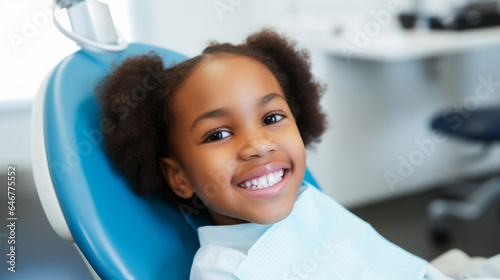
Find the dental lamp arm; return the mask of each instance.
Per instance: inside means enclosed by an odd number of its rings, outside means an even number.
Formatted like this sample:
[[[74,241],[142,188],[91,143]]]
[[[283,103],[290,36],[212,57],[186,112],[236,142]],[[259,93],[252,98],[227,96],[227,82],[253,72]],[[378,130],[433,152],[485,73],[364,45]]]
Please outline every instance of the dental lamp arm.
[[[115,29],[109,9],[108,5],[94,0],[54,0],[53,5],[53,20],[56,27],[66,36],[73,40],[84,49],[99,52],[119,52],[127,48],[128,44],[121,33]],[[62,9],[67,9],[69,18],[73,31],[70,31],[62,26],[55,14]]]

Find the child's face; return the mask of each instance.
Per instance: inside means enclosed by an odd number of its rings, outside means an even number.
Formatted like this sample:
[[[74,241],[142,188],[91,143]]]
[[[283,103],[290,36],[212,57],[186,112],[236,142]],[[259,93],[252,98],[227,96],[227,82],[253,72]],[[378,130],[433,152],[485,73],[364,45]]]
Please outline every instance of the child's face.
[[[161,163],[164,174],[175,193],[184,198],[190,198],[195,192],[206,205],[218,225],[252,222],[263,224],[275,223],[285,218],[291,211],[305,172],[305,153],[304,146],[294,119],[278,81],[268,68],[259,62],[248,57],[232,55],[223,56],[219,55],[208,59],[198,65],[177,91],[172,98],[175,124],[170,132],[175,153],[169,158],[162,158]]]

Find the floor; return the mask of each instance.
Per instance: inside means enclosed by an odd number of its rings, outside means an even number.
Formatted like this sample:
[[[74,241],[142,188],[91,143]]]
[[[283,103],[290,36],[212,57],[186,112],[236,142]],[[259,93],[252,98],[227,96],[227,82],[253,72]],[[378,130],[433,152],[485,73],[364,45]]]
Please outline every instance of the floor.
[[[475,185],[457,187],[452,189],[443,187],[390,201],[375,204],[351,210],[357,215],[372,225],[380,234],[401,247],[427,260],[431,260],[450,249],[459,248],[470,256],[477,256],[490,257],[500,253],[500,203],[495,206],[482,217],[474,221],[464,221],[453,219],[446,220],[445,227],[451,233],[448,244],[437,244],[431,236],[426,215],[427,206],[430,201],[439,197],[462,196],[467,195],[485,180],[474,180]]]
[[[353,209],[354,213],[367,221],[384,236],[392,242],[413,253],[425,259],[430,260],[451,248],[459,248],[472,256],[490,256],[500,253],[500,207],[498,206],[478,221],[468,223],[457,221],[449,221],[448,226],[454,234],[449,244],[437,247],[429,236],[425,214],[427,205],[429,201],[442,194],[441,190],[437,189],[393,200]],[[31,174],[19,174],[17,178],[16,201],[16,214],[18,218],[16,226],[16,273],[7,271],[8,230],[5,226],[0,226],[0,279],[91,279],[91,276],[76,250],[72,245],[59,238],[51,228],[44,214],[37,196]],[[6,223],[7,211],[1,210],[0,216],[2,223]],[[3,194],[0,198],[0,205],[7,205],[7,198]],[[7,182],[6,177],[0,177],[1,182]],[[464,193],[473,188],[463,188]]]
[[[36,192],[34,182],[31,174],[17,174],[16,179],[16,218],[17,216],[15,237],[16,243],[16,265],[14,273],[7,270],[7,250],[11,245],[7,245],[7,238],[10,234],[7,227],[3,225],[6,221],[7,209],[7,196],[0,195],[0,237],[0,279],[25,280],[37,279],[42,280],[93,279],[74,246],[60,238],[52,229],[44,213]],[[0,177],[2,188],[7,180],[7,177]]]

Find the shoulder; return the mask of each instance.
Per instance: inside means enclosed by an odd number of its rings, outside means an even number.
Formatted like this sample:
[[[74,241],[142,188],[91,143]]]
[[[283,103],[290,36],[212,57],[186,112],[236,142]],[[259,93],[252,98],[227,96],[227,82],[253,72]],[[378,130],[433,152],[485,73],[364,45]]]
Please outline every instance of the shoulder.
[[[200,248],[195,255],[191,269],[190,276],[190,280],[213,279],[234,279],[233,273],[243,261],[246,257],[246,254],[242,251],[237,249],[212,245],[208,245]]]

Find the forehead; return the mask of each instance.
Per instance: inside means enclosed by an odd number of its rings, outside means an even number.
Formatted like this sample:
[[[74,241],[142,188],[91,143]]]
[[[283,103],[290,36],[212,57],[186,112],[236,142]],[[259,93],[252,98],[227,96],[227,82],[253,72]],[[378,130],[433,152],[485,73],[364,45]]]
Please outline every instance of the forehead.
[[[174,112],[175,116],[184,115],[187,113],[196,115],[214,107],[230,107],[242,102],[248,104],[269,93],[276,93],[284,95],[278,81],[269,69],[265,65],[258,61],[245,56],[227,55],[212,56],[199,64],[181,85],[173,97]]]
[[[228,55],[223,54],[221,55],[215,55],[208,58],[201,62],[193,71],[186,80],[181,87],[189,91],[195,91],[199,95],[205,95],[221,91],[243,89],[245,84],[250,88],[262,86],[280,85],[272,73],[264,64],[256,60],[246,56],[228,54]]]

